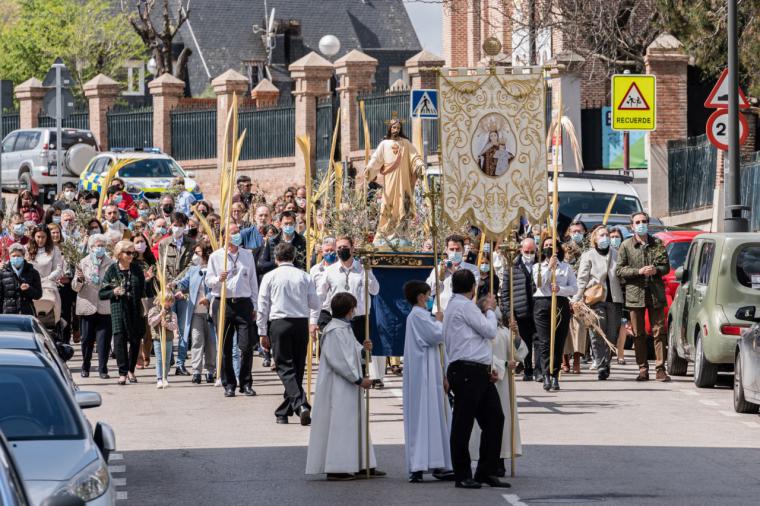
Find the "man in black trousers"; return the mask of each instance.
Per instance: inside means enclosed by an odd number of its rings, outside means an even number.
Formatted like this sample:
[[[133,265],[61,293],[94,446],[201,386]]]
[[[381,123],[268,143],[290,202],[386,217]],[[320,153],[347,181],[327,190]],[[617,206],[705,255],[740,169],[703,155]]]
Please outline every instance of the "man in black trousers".
[[[292,243],[282,242],[275,247],[274,252],[278,267],[263,276],[258,296],[257,324],[263,348],[272,348],[278,375],[285,388],[284,399],[275,412],[277,423],[288,424],[288,418],[294,414],[299,415],[301,425],[310,425],[310,408],[302,385],[308,347],[308,333],[315,335],[321,305],[321,301],[317,294],[315,285],[309,274],[294,266],[296,250]]]
[[[497,469],[499,464],[504,417],[498,393],[494,384],[498,379],[496,372],[491,370],[492,358],[491,342],[497,334],[497,319],[494,312],[496,303],[493,294],[483,298],[477,306],[472,300],[476,289],[475,277],[469,270],[461,269],[452,275],[452,296],[444,313],[443,332],[449,363],[447,379],[454,396],[454,405],[450,441],[456,488],[480,488],[483,483],[493,487],[508,488],[510,484],[497,477]],[[469,442],[475,419],[482,430],[480,445],[480,458],[474,478],[472,477]]]

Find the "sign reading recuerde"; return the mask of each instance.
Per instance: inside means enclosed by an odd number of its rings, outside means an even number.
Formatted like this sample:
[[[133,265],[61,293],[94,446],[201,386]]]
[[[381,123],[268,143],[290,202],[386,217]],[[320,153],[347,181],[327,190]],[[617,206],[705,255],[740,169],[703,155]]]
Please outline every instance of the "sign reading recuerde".
[[[653,131],[656,127],[656,80],[654,75],[617,74],[612,76],[612,118],[611,129],[622,131]]]

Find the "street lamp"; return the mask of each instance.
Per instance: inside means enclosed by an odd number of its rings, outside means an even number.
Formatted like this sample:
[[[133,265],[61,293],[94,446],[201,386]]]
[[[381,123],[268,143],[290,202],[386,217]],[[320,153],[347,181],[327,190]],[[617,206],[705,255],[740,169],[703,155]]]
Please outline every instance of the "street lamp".
[[[318,45],[320,52],[324,55],[329,58],[334,56],[340,51],[341,45],[339,40],[335,35],[328,34],[321,38]]]

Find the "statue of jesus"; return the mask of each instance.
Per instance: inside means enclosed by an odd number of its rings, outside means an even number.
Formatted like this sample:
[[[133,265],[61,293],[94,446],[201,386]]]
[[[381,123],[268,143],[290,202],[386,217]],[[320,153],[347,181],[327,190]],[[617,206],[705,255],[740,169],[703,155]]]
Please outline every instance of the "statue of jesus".
[[[374,241],[375,245],[382,245],[387,241],[395,239],[395,232],[401,222],[415,217],[416,213],[414,191],[417,178],[424,175],[425,165],[420,155],[413,145],[403,133],[401,121],[395,118],[390,121],[386,136],[372,155],[366,170],[367,182],[371,181],[379,174],[384,176],[381,211]]]

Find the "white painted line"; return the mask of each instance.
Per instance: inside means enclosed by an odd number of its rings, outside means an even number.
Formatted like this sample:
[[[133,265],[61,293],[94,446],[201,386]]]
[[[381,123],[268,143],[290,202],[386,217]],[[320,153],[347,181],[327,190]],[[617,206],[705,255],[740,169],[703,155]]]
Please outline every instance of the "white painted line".
[[[116,494],[116,500],[122,500],[126,501],[128,498],[128,493],[125,491],[117,491]]]
[[[699,394],[699,393],[693,390],[681,390],[682,393],[686,395],[694,396],[698,396]]]
[[[711,400],[700,400],[700,403],[707,406],[716,407],[720,405],[716,402]]]
[[[394,388],[390,388],[392,389],[385,389],[389,392],[394,396],[398,398],[403,398],[403,393],[402,389]]]
[[[109,462],[112,461],[116,461],[123,460],[123,454],[117,453],[111,453],[109,456]]]
[[[506,501],[508,503],[512,506],[527,506],[527,504],[521,501],[520,497],[518,495],[514,494],[503,494],[502,496]]]
[[[109,470],[112,474],[115,473],[122,473],[126,472],[126,466],[124,465],[109,465]]]
[[[760,423],[752,421],[742,421],[743,424],[751,428],[760,428]]]
[[[112,478],[112,483],[113,481],[114,486],[121,487],[126,486],[126,478]]]
[[[738,416],[740,415],[733,411],[723,410],[718,412],[720,413],[720,414],[727,417],[740,417]]]

